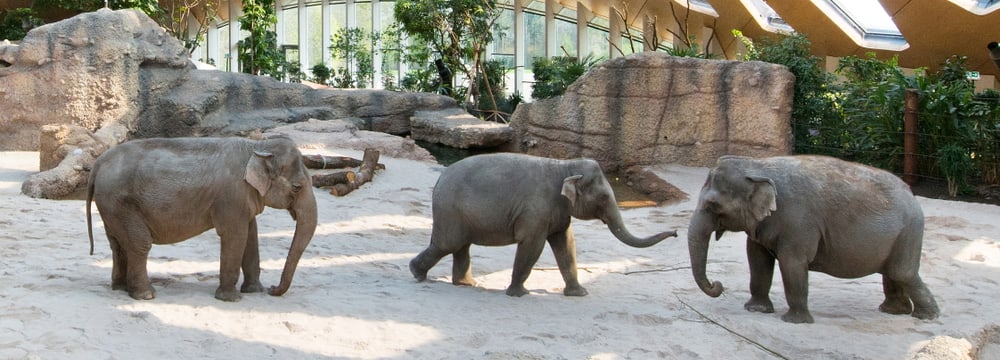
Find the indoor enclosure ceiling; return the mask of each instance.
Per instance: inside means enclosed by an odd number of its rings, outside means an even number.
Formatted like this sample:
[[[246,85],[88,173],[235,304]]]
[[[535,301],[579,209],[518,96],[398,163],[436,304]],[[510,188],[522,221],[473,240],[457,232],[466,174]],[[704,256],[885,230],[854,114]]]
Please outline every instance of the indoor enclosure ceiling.
[[[548,2],[558,8],[577,10],[584,6],[595,16],[604,18],[617,17],[611,7],[628,13],[628,25],[634,29],[642,29],[646,14],[656,18],[658,35],[662,39],[670,39],[666,26],[677,32],[675,17],[683,20],[687,15],[689,27],[714,28],[712,41],[721,48],[727,58],[735,58],[739,43],[729,31],[736,28],[752,39],[779,31],[793,30],[805,34],[812,43],[814,54],[840,57],[851,55],[861,56],[874,51],[882,60],[898,54],[900,65],[909,68],[927,67],[933,70],[947,58],[956,54],[968,56],[968,69],[1000,77],[1000,65],[990,57],[986,44],[1000,40],[1000,0],[500,0],[509,4],[518,1],[523,5]],[[890,29],[873,28],[865,21],[866,12],[852,12],[851,7],[860,4],[872,5],[878,2]],[[0,9],[29,6],[32,0],[0,0]],[[241,0],[223,0],[222,17],[228,18],[227,4],[240,6]],[[687,14],[684,9],[690,4],[692,11]],[[299,0],[279,0],[286,4]],[[699,38],[699,42],[708,42],[706,38]],[[372,0],[353,0],[359,2],[367,2]],[[332,3],[345,0],[328,0]],[[311,3],[319,0],[305,0]]]
[[[608,17],[610,6],[629,9],[631,27],[641,29],[643,20],[640,12],[655,16],[659,23],[674,22],[674,13],[683,20],[685,7],[689,2],[693,11],[689,23],[715,28],[715,35],[727,57],[733,58],[737,41],[729,31],[736,28],[752,38],[783,30],[793,30],[805,34],[812,43],[814,54],[840,57],[849,55],[864,56],[869,52],[875,52],[882,60],[898,54],[900,66],[911,68],[927,67],[934,70],[951,55],[966,55],[968,69],[995,76],[1000,75],[1000,66],[991,58],[986,44],[1000,40],[1000,0],[876,0],[884,10],[889,30],[870,26],[865,19],[867,13],[850,13],[852,5],[865,3],[874,4],[875,0],[614,0],[551,0],[567,8],[588,7],[597,16]]]

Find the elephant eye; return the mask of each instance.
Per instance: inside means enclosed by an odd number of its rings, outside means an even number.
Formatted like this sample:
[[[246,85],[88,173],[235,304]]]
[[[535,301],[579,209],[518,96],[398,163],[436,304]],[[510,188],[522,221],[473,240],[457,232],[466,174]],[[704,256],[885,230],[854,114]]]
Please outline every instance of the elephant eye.
[[[297,193],[297,192],[301,191],[303,187],[301,184],[297,183],[293,183],[291,186],[292,186],[292,191]]]

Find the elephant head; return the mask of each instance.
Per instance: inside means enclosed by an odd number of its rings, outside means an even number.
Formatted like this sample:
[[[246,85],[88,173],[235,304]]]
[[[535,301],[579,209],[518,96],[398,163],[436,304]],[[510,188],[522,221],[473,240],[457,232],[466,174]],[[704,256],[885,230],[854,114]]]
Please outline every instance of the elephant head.
[[[676,231],[663,232],[646,238],[638,238],[631,234],[625,227],[621,215],[612,187],[605,177],[597,161],[586,159],[576,160],[573,166],[572,175],[565,178],[562,187],[562,195],[568,199],[571,207],[571,216],[583,220],[599,219],[604,222],[615,237],[625,244],[633,247],[642,248],[651,246],[668,237],[676,236]]]
[[[247,163],[245,179],[257,192],[266,206],[281,209],[287,209],[296,223],[296,227],[279,285],[270,288],[269,293],[275,296],[283,295],[289,288],[299,260],[314,234],[317,223],[317,205],[312,189],[311,179],[301,159],[301,154],[291,140],[286,138],[273,138],[257,143]]]
[[[710,236],[714,231],[717,240],[727,231],[743,231],[753,235],[759,223],[777,209],[776,188],[773,180],[752,168],[753,159],[741,157],[724,157],[719,159],[717,167],[711,170],[700,193],[697,207],[691,218],[688,229],[688,246],[693,275],[700,289],[708,295],[714,297],[719,296],[724,289],[719,281],[710,282],[706,275],[707,252]]]

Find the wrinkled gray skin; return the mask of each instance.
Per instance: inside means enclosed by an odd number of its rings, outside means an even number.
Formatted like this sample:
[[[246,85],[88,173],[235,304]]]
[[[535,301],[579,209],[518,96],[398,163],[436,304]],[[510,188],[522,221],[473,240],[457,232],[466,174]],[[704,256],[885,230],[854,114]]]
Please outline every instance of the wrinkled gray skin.
[[[717,239],[726,231],[741,231],[747,234],[747,255],[750,268],[750,299],[744,306],[749,311],[771,313],[775,310],[768,295],[777,259],[789,309],[781,318],[790,323],[813,323],[807,304],[809,271],[819,271],[839,278],[856,278],[876,273],[882,274],[885,299],[879,310],[893,314],[908,314],[921,319],[934,319],[940,314],[936,301],[919,276],[924,218],[921,208],[908,186],[892,173],[866,166],[822,156],[793,156],[761,159],[738,157],[722,157],[711,171],[701,191],[697,208],[689,223],[688,244],[694,278],[701,289],[710,296],[719,296],[723,290],[722,284],[707,280],[705,266],[710,235],[714,231]]]
[[[453,284],[475,286],[470,269],[470,245],[499,246],[517,244],[512,281],[505,294],[519,297],[528,293],[523,285],[548,241],[556,258],[557,264],[566,284],[564,294],[568,296],[583,296],[588,293],[577,281],[575,242],[570,226],[571,216],[582,220],[599,219],[606,223],[613,234],[622,242],[633,247],[649,247],[677,233],[671,230],[645,238],[636,238],[625,229],[611,186],[605,178],[597,162],[589,159],[560,160],[517,154],[492,154],[469,157],[451,165],[441,174],[434,188],[432,201],[433,223],[430,245],[410,262],[411,273],[420,281],[426,280],[427,271],[446,255],[453,254]]]
[[[176,138],[137,140],[113,147],[98,158],[92,168],[87,197],[87,216],[92,252],[93,244],[90,205],[92,199],[96,202],[108,236],[113,256],[112,289],[127,291],[134,299],[152,299],[156,296],[147,274],[147,259],[152,244],[170,244],[182,241],[214,228],[221,239],[220,284],[214,297],[226,301],[239,301],[241,292],[263,292],[259,279],[260,273],[256,216],[267,206],[287,210],[296,221],[296,227],[279,285],[268,290],[271,295],[280,296],[289,288],[299,259],[313,236],[317,222],[317,211],[310,178],[293,141],[284,137],[257,141],[235,138]],[[242,268],[244,280],[239,292],[235,288]]]

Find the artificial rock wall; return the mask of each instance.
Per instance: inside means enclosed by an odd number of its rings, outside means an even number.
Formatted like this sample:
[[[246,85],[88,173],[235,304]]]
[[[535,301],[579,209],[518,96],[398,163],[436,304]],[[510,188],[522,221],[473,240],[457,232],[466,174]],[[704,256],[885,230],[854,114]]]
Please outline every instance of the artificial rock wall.
[[[597,159],[607,171],[619,171],[634,165],[673,163],[691,166],[713,166],[719,156],[728,154],[767,156],[790,154],[792,149],[791,116],[794,76],[783,66],[760,62],[725,61],[675,57],[659,52],[645,52],[607,61],[584,75],[570,86],[563,96],[521,104],[514,113],[510,124],[516,135],[510,150],[536,155],[560,158],[587,157]]]

